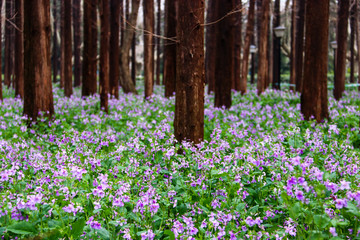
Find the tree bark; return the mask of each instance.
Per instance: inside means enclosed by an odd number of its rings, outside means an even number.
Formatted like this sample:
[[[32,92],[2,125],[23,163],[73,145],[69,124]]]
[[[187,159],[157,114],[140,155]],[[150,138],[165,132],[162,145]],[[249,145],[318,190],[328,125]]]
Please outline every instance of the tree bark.
[[[60,2],[60,88],[64,88],[65,82],[65,50],[65,31],[66,33],[65,26],[65,2],[66,1],[62,0]]]
[[[351,4],[350,11],[350,29],[351,27],[350,43],[350,82],[353,83],[355,82],[354,75],[354,71],[355,53],[355,49],[354,49],[356,25],[357,13],[357,0],[353,0]]]
[[[235,33],[234,60],[233,59],[234,67],[234,80],[232,88],[233,89],[237,90],[235,91],[240,91],[241,67],[241,58],[242,38],[242,11],[241,11],[235,15]],[[243,9],[242,8],[242,1],[240,0],[236,0],[235,2],[235,6],[237,10]]]
[[[110,4],[108,0],[102,0],[100,8],[101,30],[100,54],[100,104],[101,108],[107,113],[109,112],[108,107],[108,103],[109,81],[110,57],[109,53],[110,43]]]
[[[83,60],[83,64],[82,73],[83,77],[82,82],[82,96],[87,96],[95,94],[97,90],[97,33],[98,35],[97,28],[97,11],[96,13],[97,0],[88,0],[83,2],[84,22],[84,37]]]
[[[177,17],[176,8],[177,0],[165,0],[165,34],[166,38],[164,46],[164,75],[163,75],[165,86],[165,97],[170,97],[175,93],[176,87],[176,42],[168,39],[176,39],[176,31]]]
[[[120,26],[120,13],[121,9],[120,2],[119,0],[111,0],[111,22],[110,20],[111,25],[110,46],[110,71],[109,88],[110,94],[117,99],[119,98],[119,50],[120,52],[119,46],[119,42],[120,38],[119,34]]]
[[[302,92],[303,80],[303,73],[304,51],[304,34],[305,12],[305,5],[306,1],[304,0],[295,0],[297,1],[296,5],[297,9],[296,11],[295,42],[295,54],[294,58],[295,72],[295,77],[296,91],[298,92]]]
[[[234,9],[235,1],[233,0],[224,0],[222,1],[217,1],[217,13],[216,15],[218,20],[226,16],[224,19],[216,24],[217,29],[216,44],[216,51],[215,74],[215,107],[221,107],[230,108],[231,104],[231,89],[234,77],[234,39],[235,35],[234,28],[234,15],[225,16]]]
[[[11,77],[12,70],[11,62],[12,64],[12,59],[11,52],[12,54],[11,46],[12,48],[11,39],[12,30],[13,26],[9,22],[12,21],[12,0],[5,0],[5,34],[4,38],[5,40],[5,44],[4,69],[4,81],[5,85],[9,88],[11,85]]]
[[[185,0],[178,4],[177,34],[179,41],[177,45],[177,66],[176,89],[175,112],[174,128],[176,139],[180,142],[184,140],[198,143],[203,140],[204,132],[204,83],[205,79],[204,68],[204,6],[205,8],[204,0]]]
[[[1,68],[2,64],[2,42],[0,37],[0,98],[1,102],[3,100],[2,87],[2,66]],[[0,36],[2,36],[2,21],[0,21]],[[3,2],[3,0],[0,0],[0,6],[2,6]]]
[[[143,1],[144,27],[144,70],[145,92],[145,99],[151,97],[153,93],[154,77],[154,47],[153,49],[154,41],[153,35],[154,31],[154,0],[147,0]]]
[[[50,117],[54,114],[54,110],[52,88],[51,75],[50,40],[51,35],[50,16],[50,1],[46,0],[33,0],[31,1],[24,1],[24,90],[24,114],[33,121],[36,121],[40,111],[44,111],[46,116]]]
[[[267,66],[268,62],[267,60],[268,38],[269,14],[269,0],[262,0],[261,13],[261,18],[259,19],[261,24],[259,39],[259,63],[258,70],[257,91],[258,95],[260,95],[265,89],[265,85],[267,81],[268,75],[268,70]]]
[[[128,22],[131,24],[126,24],[126,28],[124,32],[123,44],[121,49],[120,52],[120,85],[122,86],[124,93],[133,93],[137,94],[137,91],[133,82],[131,78],[129,66],[129,50],[130,50],[133,37],[135,30],[132,26],[136,25],[137,18],[139,6],[140,4],[140,0],[132,0],[132,4],[131,13]]]
[[[301,99],[301,111],[305,118],[309,120],[311,116],[314,116],[317,122],[321,122],[323,119],[328,118],[327,80],[328,47],[328,30],[329,8],[329,0],[319,0],[315,1],[306,1],[306,29],[305,52],[303,88]]]
[[[333,93],[336,100],[338,100],[342,97],[342,93],[343,93],[345,89],[346,67],[346,63],[347,41],[347,31],[349,14],[350,0],[343,0],[339,2],[338,18],[337,33],[337,40],[338,46],[336,56],[336,69],[335,74],[334,89]]]
[[[72,7],[71,4],[72,0],[63,0],[64,4],[64,40],[65,40],[64,45],[65,50],[64,55],[64,87],[65,97],[70,97],[71,96],[73,91],[72,88],[72,40],[71,29],[72,25],[71,12]]]
[[[281,66],[279,66],[280,62],[280,52],[281,42],[280,38],[276,37],[274,31],[273,32],[273,37],[272,35],[273,41],[273,89],[275,89],[280,90],[279,79],[281,76],[279,71]],[[275,0],[274,6],[273,21],[273,28],[280,26],[280,0]]]
[[[208,2],[206,23],[207,21],[206,29],[205,44],[206,48],[205,63],[205,80],[208,85],[208,91],[209,95],[210,93],[215,91],[215,73],[216,51],[216,42],[215,40],[217,35],[216,30],[217,30],[216,26],[213,22],[217,21],[216,16],[216,8],[217,0],[209,0]]]
[[[254,31],[254,27],[255,7],[255,0],[250,0],[249,3],[248,17],[247,20],[246,33],[244,47],[243,51],[242,68],[241,75],[242,73],[240,85],[240,89],[241,94],[245,94],[247,91],[247,79],[248,71],[249,59],[250,47],[252,40],[254,37],[253,35]]]
[[[57,0],[53,0],[52,15],[53,13],[53,41],[52,58],[53,76],[53,82],[56,82],[57,80],[58,71],[59,61],[58,53],[59,49],[59,45],[57,36],[58,30],[58,15],[57,4]]]
[[[81,0],[73,0],[73,31],[74,51],[74,86],[77,87],[81,85],[81,57],[80,59],[81,53],[81,30],[80,26],[81,22]]]
[[[134,86],[136,86],[136,32],[134,32],[131,45],[131,78],[133,82]]]
[[[160,57],[161,45],[161,39],[158,37],[155,38],[156,42],[156,46],[157,50],[156,51],[157,54],[156,59],[156,84],[159,85],[160,85],[160,67],[161,61]],[[156,33],[159,37],[161,34],[161,0],[157,0],[157,24]]]
[[[15,20],[16,26],[20,29],[16,29],[15,42],[15,59],[16,63],[14,67],[15,67],[15,96],[20,96],[22,99],[24,95],[24,55],[23,34],[23,17],[24,5],[23,0],[15,0],[15,10],[16,16]]]

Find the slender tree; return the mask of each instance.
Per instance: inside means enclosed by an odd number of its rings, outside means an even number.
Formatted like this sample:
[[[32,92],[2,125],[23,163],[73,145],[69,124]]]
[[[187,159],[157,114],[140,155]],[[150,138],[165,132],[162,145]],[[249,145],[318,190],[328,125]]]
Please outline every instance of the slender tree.
[[[24,58],[23,37],[23,13],[24,9],[23,0],[15,0],[15,14],[16,12],[15,22],[18,29],[16,29],[15,42],[16,47],[15,48],[15,55],[16,63],[14,67],[15,67],[15,95],[20,97],[23,98],[24,94]]]
[[[145,98],[151,97],[153,93],[154,75],[154,40],[153,36],[154,30],[154,0],[147,0],[143,1],[144,19],[144,69],[145,91]]]
[[[95,94],[97,90],[97,37],[98,33],[97,28],[97,11],[96,13],[97,0],[87,0],[83,2],[84,25],[84,45],[83,52],[82,85],[82,96],[87,96]]]
[[[235,35],[234,28],[234,15],[225,16],[234,9],[234,0],[224,0],[222,1],[217,1],[217,8],[216,6],[217,14],[216,13],[217,19],[224,18],[223,20],[217,23],[216,50],[215,75],[215,107],[223,107],[230,108],[231,104],[231,89],[234,77],[234,66],[233,62],[234,58],[234,39]]]
[[[339,100],[342,96],[343,91],[344,93],[345,87],[346,61],[347,43],[347,30],[349,14],[350,0],[343,0],[339,2],[338,18],[337,33],[337,41],[338,45],[336,59],[336,66],[334,86],[334,96],[336,100]]]
[[[215,76],[216,54],[216,42],[215,40],[217,35],[216,32],[217,28],[215,23],[216,19],[216,14],[217,0],[210,0],[208,1],[206,23],[207,21],[206,29],[205,44],[206,48],[205,63],[205,80],[208,85],[208,93],[214,92],[215,90]]]
[[[164,43],[164,75],[163,75],[165,86],[165,97],[171,97],[175,91],[176,87],[176,42],[174,41],[176,38],[176,8],[177,0],[165,0],[165,33],[166,39]]]
[[[234,16],[235,18],[235,36],[234,45],[235,43],[234,50],[234,58],[233,62],[234,66],[234,80],[232,85],[232,89],[235,89],[236,91],[240,91],[241,67],[241,58],[242,38],[242,11],[240,11],[242,8],[242,1],[240,0],[236,0],[235,2],[235,6],[238,11],[239,9],[239,12]]]
[[[81,0],[73,0],[73,8],[72,6],[73,14],[73,32],[74,52],[74,85],[75,87],[80,86],[81,82],[81,31],[80,27],[81,23]]]
[[[110,22],[111,24],[110,47],[110,70],[109,88],[110,94],[114,97],[118,99],[119,95],[119,51],[120,51],[119,47],[120,31],[120,13],[121,9],[120,2],[119,0],[111,0],[111,15],[110,13],[111,18]]]
[[[2,64],[2,45],[1,38],[0,39],[0,98],[1,102],[3,100],[2,87],[2,66],[1,68]],[[1,36],[2,28],[2,24],[1,22],[3,21],[0,21],[0,36]],[[0,0],[0,6],[2,6],[3,2],[3,0]]]
[[[100,105],[103,110],[108,114],[108,103],[109,81],[110,57],[109,53],[110,43],[110,5],[109,0],[102,0],[100,7],[101,30],[100,55]]]
[[[136,32],[134,32],[131,44],[131,78],[133,82],[134,86],[136,86]]]
[[[353,0],[351,4],[350,11],[350,30],[351,28],[350,42],[350,82],[353,83],[355,82],[354,75],[354,71],[355,53],[354,45],[355,41],[356,29],[357,9],[357,0]]]
[[[64,45],[65,50],[64,55],[64,90],[66,98],[71,96],[73,91],[72,90],[72,39],[71,30],[72,24],[71,11],[72,7],[71,6],[71,1],[73,0],[63,0],[64,4],[64,28],[65,26],[64,35]]]
[[[290,90],[292,91],[296,90],[295,89],[294,85],[296,84],[296,71],[295,58],[296,38],[296,18],[297,16],[296,11],[297,5],[296,7],[297,2],[296,0],[292,0],[291,20],[291,43],[290,62],[290,85],[291,83]]]
[[[65,35],[67,30],[65,28],[65,2],[66,1],[62,0],[60,2],[60,88],[64,88],[65,80],[65,61]]]
[[[58,37],[57,32],[58,34],[58,19],[59,21],[58,15],[57,4],[57,0],[53,0],[52,12],[53,18],[53,40],[52,59],[53,78],[53,82],[56,82],[57,80],[58,71],[59,61],[58,52],[59,48]]]
[[[280,77],[279,65],[280,63],[280,50],[281,42],[280,38],[276,37],[274,31],[273,32],[273,38],[272,36],[273,42],[273,54],[272,52],[273,58],[273,88],[279,90],[280,88],[279,82],[278,80]],[[274,4],[273,23],[273,27],[278,27],[280,24],[280,0],[275,0]]]
[[[177,66],[176,89],[175,112],[174,129],[176,138],[179,142],[186,140],[198,143],[203,140],[204,132],[204,85],[205,81],[204,66],[204,9],[205,5],[204,0],[184,0],[178,6],[177,36],[179,41],[177,45]]]
[[[12,46],[11,41],[12,41],[11,37],[12,31],[13,26],[11,25],[12,19],[12,0],[5,0],[5,32],[4,36],[5,42],[5,50],[4,48],[5,53],[4,60],[5,60],[4,65],[4,81],[5,85],[9,88],[11,86],[11,82],[12,64],[11,66],[12,60],[12,55],[11,57],[12,50]]]
[[[327,73],[328,51],[329,0],[319,0],[315,1],[306,1],[306,27],[305,52],[304,69],[303,88],[301,98],[301,111],[305,118],[309,120],[312,115],[319,122],[328,117],[327,83]]]
[[[267,60],[268,42],[268,38],[269,14],[269,0],[262,0],[261,13],[261,17],[259,20],[261,24],[259,39],[259,56],[258,71],[257,88],[257,92],[259,96],[265,89],[266,84],[268,76]]]
[[[253,39],[254,27],[255,7],[255,0],[250,0],[249,3],[249,7],[247,19],[246,33],[244,46],[243,51],[243,55],[241,77],[240,85],[239,89],[242,94],[245,94],[247,90],[247,80],[248,70],[249,58],[250,46]]]
[[[38,0],[24,1],[24,2],[24,90],[24,115],[35,121],[39,115],[39,111],[44,111],[50,118],[54,113],[53,96],[52,92],[51,71],[50,39],[51,35],[50,16],[50,0]]]
[[[156,84],[159,85],[160,85],[160,67],[161,61],[160,57],[161,45],[161,39],[158,37],[155,38],[156,42],[156,54],[157,52],[156,59]],[[159,37],[161,34],[161,0],[157,0],[157,22],[156,33]]]
[[[296,90],[298,92],[302,92],[303,78],[303,73],[304,51],[304,34],[305,12],[305,5],[306,1],[304,0],[295,0],[296,2],[296,10],[295,31],[294,29],[295,35],[295,47],[294,60],[295,70],[294,74],[295,78]]]

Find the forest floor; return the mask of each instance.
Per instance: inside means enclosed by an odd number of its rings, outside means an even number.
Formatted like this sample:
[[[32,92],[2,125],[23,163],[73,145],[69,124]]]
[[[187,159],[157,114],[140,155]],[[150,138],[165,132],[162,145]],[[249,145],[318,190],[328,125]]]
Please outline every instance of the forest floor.
[[[174,97],[166,100],[160,87],[156,87],[154,98],[145,102],[142,95],[120,95],[120,100],[109,100],[110,115],[106,115],[100,110],[98,96],[82,99],[78,91],[70,98],[64,98],[59,88],[54,88],[55,120],[51,122],[44,120],[29,129],[22,116],[22,100],[6,97],[0,106],[0,236],[4,239],[95,239],[277,239],[286,238],[309,239],[360,239],[360,172],[360,149],[359,121],[360,115],[360,92],[348,91],[339,102],[329,97],[329,120],[319,124],[302,120],[299,95],[284,91],[268,90],[259,98],[252,89],[245,97],[234,92],[232,108],[228,110],[213,108],[213,95],[205,97],[205,141],[197,146],[176,142],[173,133]]]

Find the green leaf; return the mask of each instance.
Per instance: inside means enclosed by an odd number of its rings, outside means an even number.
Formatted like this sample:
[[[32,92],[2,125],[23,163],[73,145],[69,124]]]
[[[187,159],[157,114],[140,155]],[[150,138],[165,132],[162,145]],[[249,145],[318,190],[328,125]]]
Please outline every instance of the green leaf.
[[[0,234],[4,234],[2,233],[5,232],[6,228],[4,227],[0,227]]]
[[[240,212],[245,208],[246,204],[245,203],[241,203],[237,205],[236,209],[239,213]]]
[[[292,208],[291,207],[290,214],[293,219],[294,219],[298,218],[301,213],[301,207],[299,202],[297,202],[297,204],[296,202]]]
[[[82,218],[80,218],[72,224],[72,226],[71,235],[75,238],[73,239],[78,239],[81,234],[83,233],[83,229],[85,225],[85,219],[81,217]]]
[[[100,238],[104,240],[110,240],[110,235],[109,233],[106,229],[102,228],[95,231],[97,232],[97,233]]]
[[[37,229],[36,229],[35,225],[32,224],[27,222],[21,222],[14,224],[7,227],[7,231],[14,232],[12,233],[19,234],[35,234],[37,233]]]
[[[175,236],[174,233],[170,230],[168,229],[164,231],[164,234],[169,236],[169,239],[171,240],[175,240]]]
[[[321,229],[323,229],[327,227],[330,221],[330,219],[327,215],[323,214],[325,215],[314,215],[314,221],[317,226]]]

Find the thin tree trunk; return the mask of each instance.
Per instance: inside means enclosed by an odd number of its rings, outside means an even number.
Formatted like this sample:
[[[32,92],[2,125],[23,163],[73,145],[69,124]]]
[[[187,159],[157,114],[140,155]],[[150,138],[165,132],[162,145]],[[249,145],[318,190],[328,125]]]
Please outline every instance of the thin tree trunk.
[[[342,96],[343,91],[344,93],[345,87],[346,62],[347,42],[347,31],[349,14],[350,0],[343,0],[339,2],[338,18],[337,33],[337,40],[338,46],[337,50],[335,78],[334,85],[334,89],[333,93],[336,100],[339,100]]]
[[[50,13],[50,1],[46,0],[37,0],[27,1],[24,1],[24,90],[24,115],[36,122],[39,112],[40,111],[44,111],[46,115],[50,117],[54,114],[54,110],[51,77],[51,67],[50,40],[51,36]]]
[[[259,62],[258,71],[257,92],[259,96],[265,89],[265,85],[267,80],[268,74],[266,65],[268,64],[267,57],[268,38],[269,14],[269,0],[262,0],[261,13],[261,17],[260,21],[261,25],[259,40]]]
[[[154,31],[154,0],[147,0],[143,1],[144,29],[144,70],[145,92],[145,99],[151,97],[153,93],[154,77],[154,53],[153,49],[154,41],[153,35]]]
[[[101,108],[107,113],[109,112],[108,107],[109,78],[110,58],[109,52],[110,44],[110,4],[108,0],[102,0],[100,4],[101,4],[100,10],[101,28],[100,63],[100,104]]]
[[[242,94],[245,94],[247,90],[247,77],[248,73],[249,57],[250,47],[252,40],[254,37],[253,35],[254,31],[254,27],[255,7],[255,0],[250,0],[249,5],[248,16],[247,20],[246,33],[244,47],[243,51],[242,68],[241,75],[242,73],[240,85],[240,89],[239,89]]]
[[[234,19],[233,15],[229,15],[221,21],[216,24],[217,29],[216,44],[216,51],[215,74],[215,107],[223,107],[230,108],[231,104],[231,89],[234,77],[234,62],[233,64],[234,56],[234,39],[235,35],[234,28]],[[217,15],[216,13],[217,19],[223,18],[227,14],[234,9],[234,0],[224,0],[222,1],[217,1]]]
[[[205,79],[204,68],[204,9],[205,5],[204,0],[186,0],[178,5],[177,37],[179,41],[177,45],[177,65],[175,115],[174,126],[175,136],[179,143],[185,140],[197,143],[203,141],[204,131],[204,83]]]
[[[306,1],[304,0],[295,0],[297,1],[296,6],[297,7],[296,14],[295,38],[295,57],[294,61],[295,67],[295,77],[296,91],[298,92],[302,92],[303,80],[303,73],[304,51],[304,34],[305,12],[305,5]]]
[[[359,25],[360,17],[360,13],[359,15],[357,11],[356,13],[356,17],[355,26],[356,32],[356,36],[357,42],[356,40],[357,46],[357,50],[358,57],[357,55],[358,61],[358,84],[360,84],[360,33]],[[360,85],[358,87],[358,91],[360,91]],[[358,4],[358,0],[356,0],[356,4]]]
[[[357,0],[353,0],[351,4],[350,11],[350,29],[351,27],[350,43],[350,82],[353,83],[355,82],[354,73],[355,52],[354,46],[355,40],[356,15],[357,13]]]
[[[305,52],[304,70],[303,89],[301,97],[301,111],[305,118],[305,119],[309,119],[313,115],[318,123],[329,117],[328,116],[327,82],[328,45],[328,34],[329,4],[329,0],[319,0],[315,1],[306,1],[306,29]]]
[[[133,93],[137,94],[137,91],[133,82],[131,78],[129,66],[129,50],[130,50],[133,37],[135,30],[132,26],[135,26],[137,18],[139,6],[140,4],[140,0],[132,0],[132,4],[131,13],[128,20],[129,24],[126,24],[126,28],[124,32],[123,44],[120,53],[120,83],[123,89],[124,93]]]
[[[134,32],[131,45],[131,76],[134,86],[136,86],[136,32]]]
[[[176,42],[168,39],[176,39],[176,33],[177,15],[176,8],[177,0],[165,0],[165,34],[166,38],[164,45],[164,73],[163,77],[165,85],[165,97],[170,97],[175,93],[176,87]]]
[[[16,36],[15,27],[13,26],[11,27],[10,44],[10,68],[11,84],[12,88],[15,89],[15,45],[16,39],[15,34]],[[15,13],[15,2],[16,1],[12,0],[11,9],[11,22],[15,22],[16,21],[15,18],[16,18]]]
[[[3,100],[2,87],[2,66],[1,68],[2,64],[2,40],[0,36],[0,99],[1,101]],[[0,21],[0,35],[1,37],[2,35],[2,21]],[[3,2],[3,0],[0,0],[0,6],[2,6]]]
[[[117,99],[119,98],[119,50],[120,52],[119,46],[119,42],[120,20],[120,13],[121,9],[120,2],[119,0],[111,0],[111,18],[110,22],[111,24],[110,47],[110,69],[109,90],[111,95]]]
[[[206,34],[205,39],[206,43],[205,44],[206,48],[205,63],[205,80],[208,85],[208,92],[210,95],[210,93],[215,91],[215,73],[216,51],[216,42],[215,40],[217,35],[216,32],[217,29],[215,24],[212,23],[216,21],[216,8],[217,0],[209,0],[208,3],[207,12],[207,16],[206,21],[208,25],[206,25]]]
[[[280,50],[281,42],[280,38],[276,37],[274,31],[273,32],[273,81],[273,88],[276,89],[280,90],[279,80],[280,76],[280,65],[279,67],[280,61]],[[280,26],[280,0],[275,0],[274,8],[273,21],[273,28]]]
[[[58,73],[59,60],[58,56],[59,46],[57,35],[58,29],[58,15],[57,4],[57,0],[53,0],[53,5],[52,9],[53,17],[53,41],[52,58],[53,76],[53,82],[56,82]]]
[[[71,12],[71,0],[63,0],[64,4],[64,28],[65,26],[64,33],[64,45],[65,50],[64,55],[64,87],[65,97],[70,97],[71,96],[73,91],[72,90],[72,40],[71,29],[72,25]]]
[[[15,9],[16,15],[15,22],[18,29],[16,29],[15,44],[16,44],[15,51],[16,64],[15,65],[15,96],[20,96],[22,99],[24,95],[24,55],[23,34],[23,17],[24,5],[23,0],[15,0]]]
[[[241,67],[241,58],[242,38],[242,13],[241,11],[235,15],[236,20],[235,21],[235,38],[234,61],[233,59],[234,65],[234,80],[232,88],[233,89],[237,90],[235,91],[240,91]],[[235,3],[236,9],[240,10],[241,8],[242,10],[242,1],[240,0],[236,0]]]
[[[159,37],[157,37],[156,38],[156,45],[157,49],[156,51],[157,55],[156,58],[156,84],[159,85],[160,85],[160,63],[161,65],[160,57],[161,45],[161,41]],[[159,36],[161,35],[161,0],[157,0],[157,25],[156,34]]]
[[[290,90],[294,92],[295,88],[296,80],[296,67],[295,63],[296,41],[296,19],[297,15],[296,10],[297,8],[296,3],[297,5],[297,0],[292,0],[291,27],[291,46],[290,65],[290,81],[291,87],[290,85]]]
[[[73,30],[74,50],[74,86],[77,87],[81,85],[81,57],[80,59],[81,53],[81,31],[80,27],[81,21],[81,0],[73,0]]]
[[[119,0],[120,6],[120,46],[124,45],[123,44],[123,38],[125,26],[124,23],[125,25],[124,16],[125,18],[124,11],[124,7],[123,0]]]
[[[4,35],[5,43],[5,52],[4,61],[5,59],[4,66],[4,81],[5,85],[9,88],[11,85],[11,64],[12,62],[11,57],[12,59],[11,52],[11,38],[12,26],[9,21],[12,21],[12,9],[11,11],[12,5],[12,0],[5,0],[5,37]]]
[[[66,33],[65,26],[65,2],[66,1],[62,0],[60,2],[60,26],[60,88],[64,88],[65,82],[65,31]]]

